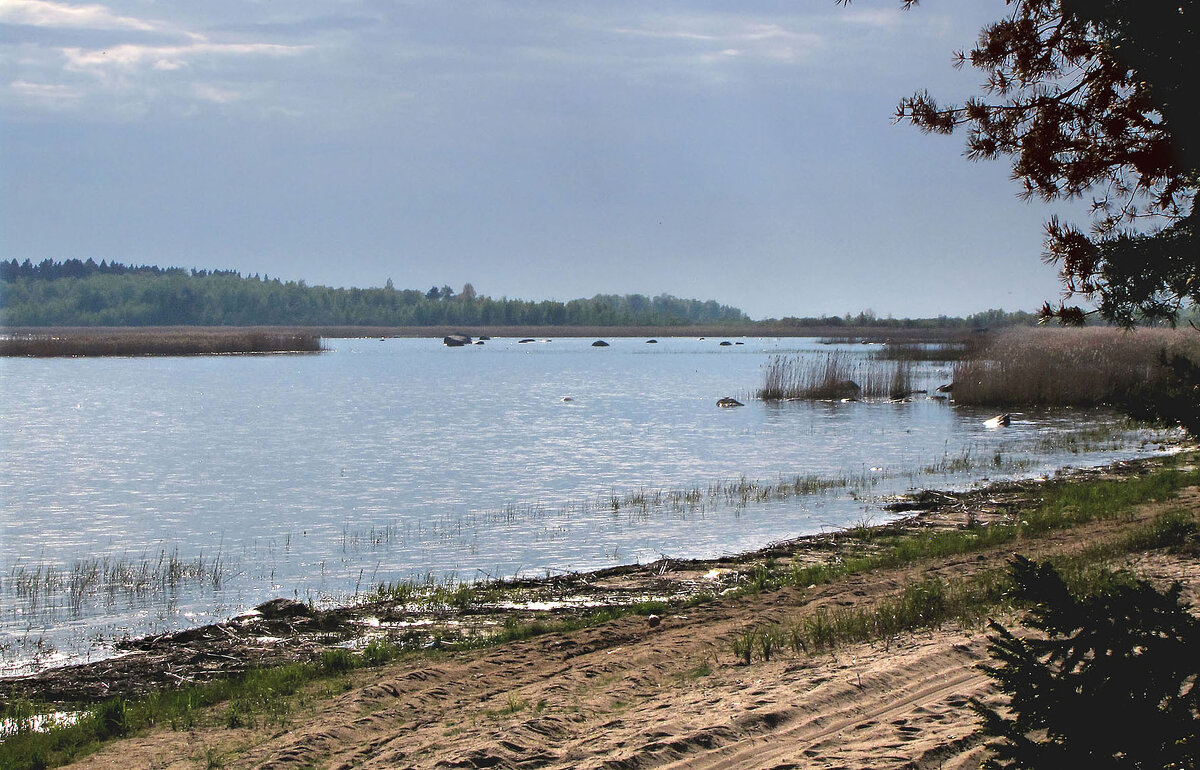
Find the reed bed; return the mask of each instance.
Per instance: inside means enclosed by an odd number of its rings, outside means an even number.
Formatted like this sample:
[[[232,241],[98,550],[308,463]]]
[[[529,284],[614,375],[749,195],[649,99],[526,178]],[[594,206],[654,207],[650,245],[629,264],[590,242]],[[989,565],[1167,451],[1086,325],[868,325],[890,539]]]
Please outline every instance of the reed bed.
[[[320,336],[309,332],[250,330],[174,330],[153,330],[58,333],[25,333],[0,336],[0,355],[14,357],[172,356],[235,354],[311,353],[324,351]]]
[[[953,398],[959,404],[1007,406],[1012,405],[1085,406],[1125,404],[1161,386],[1165,373],[1160,363],[1162,353],[1178,353],[1200,362],[1200,334],[1190,330],[1146,329],[1128,331],[1104,327],[1078,329],[1025,329],[1002,332],[994,336],[986,346],[970,358],[954,365]]]
[[[883,361],[944,362],[963,360],[970,352],[973,346],[968,342],[960,341],[952,342],[886,342],[881,350],[876,350],[871,353],[871,359]]]
[[[909,395],[914,391],[915,367],[911,361],[882,361],[862,358],[843,351],[835,351],[819,356],[774,356],[766,367],[763,386],[755,394],[760,400],[856,400],[860,398],[883,398],[898,399]]]

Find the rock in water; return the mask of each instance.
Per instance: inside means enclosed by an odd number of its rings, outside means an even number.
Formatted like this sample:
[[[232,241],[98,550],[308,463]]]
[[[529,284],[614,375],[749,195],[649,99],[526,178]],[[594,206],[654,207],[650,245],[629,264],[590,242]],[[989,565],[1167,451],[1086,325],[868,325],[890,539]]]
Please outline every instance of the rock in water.
[[[472,338],[467,335],[459,333],[456,333],[445,336],[443,340],[444,345],[451,347],[459,347],[469,345],[472,343]]]
[[[597,340],[592,343],[591,347],[608,347],[610,344],[602,340]]]
[[[313,614],[311,609],[308,605],[292,599],[282,598],[276,598],[258,605],[255,609],[265,620],[273,620],[298,617],[309,617]]]
[[[745,405],[744,404],[730,397],[725,397],[720,399],[716,402],[719,407],[726,408],[740,407]]]

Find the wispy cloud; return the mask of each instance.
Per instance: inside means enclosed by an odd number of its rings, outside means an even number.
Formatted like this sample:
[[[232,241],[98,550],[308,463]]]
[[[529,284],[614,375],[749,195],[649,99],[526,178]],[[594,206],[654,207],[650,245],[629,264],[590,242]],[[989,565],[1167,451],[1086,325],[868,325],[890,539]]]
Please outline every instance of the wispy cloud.
[[[0,23],[53,28],[154,31],[161,27],[156,23],[132,17],[118,15],[105,6],[98,4],[74,5],[43,0],[0,0]]]
[[[23,80],[18,80],[11,82],[9,87],[11,91],[24,97],[50,102],[55,102],[59,103],[76,100],[82,95],[79,89],[69,86],[58,84],[36,83]]]
[[[196,26],[176,17],[162,20],[135,17],[109,6],[95,3],[75,4],[45,0],[0,0],[0,23],[21,28],[18,39],[3,45],[8,61],[2,100],[17,109],[62,111],[72,109],[90,118],[119,113],[122,119],[128,118],[130,104],[137,108],[134,114],[147,114],[155,103],[181,114],[192,114],[204,105],[246,102],[274,91],[261,86],[277,74],[261,62],[296,57],[314,46],[244,34],[224,33]]]
[[[644,19],[641,23],[607,27],[609,33],[632,39],[644,38],[659,41],[674,41],[696,47],[699,60],[716,61],[734,56],[777,60],[796,60],[825,47],[825,37],[812,31],[776,21],[762,21],[733,14],[661,16]]]
[[[201,57],[240,56],[285,56],[294,55],[306,50],[309,46],[293,46],[264,43],[220,43],[199,42],[191,44],[167,46],[124,44],[102,49],[86,49],[71,47],[61,49],[67,60],[67,68],[78,71],[107,67],[128,67],[147,66],[160,71],[176,70],[186,66],[191,60]]]
[[[245,96],[241,92],[208,84],[195,84],[192,88],[192,94],[198,99],[219,104],[228,104],[240,100]]]

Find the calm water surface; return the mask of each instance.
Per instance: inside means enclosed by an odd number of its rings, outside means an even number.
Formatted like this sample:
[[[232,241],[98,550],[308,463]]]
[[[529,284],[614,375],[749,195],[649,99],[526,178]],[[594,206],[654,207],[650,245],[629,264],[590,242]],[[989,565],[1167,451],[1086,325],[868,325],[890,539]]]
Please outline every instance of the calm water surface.
[[[1103,441],[1066,446],[1077,433],[1120,424],[1111,413],[1065,410],[1018,414],[1008,430],[987,429],[987,413],[921,397],[909,403],[760,403],[749,398],[773,354],[821,355],[832,349],[813,340],[746,339],[743,345],[720,347],[717,339],[663,338],[656,346],[639,339],[613,339],[607,349],[568,339],[522,344],[506,339],[457,350],[433,340],[330,340],[330,352],[318,355],[0,361],[0,665],[14,666],[39,656],[102,654],[105,637],[146,633],[224,618],[275,595],[342,601],[382,581],[454,575],[460,579],[585,569],[669,557],[700,557],[748,550],[782,538],[882,517],[880,499],[913,487],[967,486],[987,478],[1044,474],[1066,465],[1092,465],[1157,450],[1143,434],[1119,429]],[[746,507],[705,494],[699,504],[611,508],[612,497],[701,489],[742,478],[768,484],[799,475],[851,480],[847,488]],[[152,576],[172,559],[205,564],[212,572],[156,591],[137,587],[131,571]],[[921,365],[929,388],[950,380],[946,366]],[[78,577],[96,566],[115,571],[117,586]],[[738,396],[747,407],[721,410],[714,403],[722,396]],[[844,347],[864,356],[872,347]]]

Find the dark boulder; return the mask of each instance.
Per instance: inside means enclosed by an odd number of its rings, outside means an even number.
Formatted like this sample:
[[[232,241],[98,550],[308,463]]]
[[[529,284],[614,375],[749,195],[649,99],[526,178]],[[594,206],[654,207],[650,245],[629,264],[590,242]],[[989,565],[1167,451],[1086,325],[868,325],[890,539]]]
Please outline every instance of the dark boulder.
[[[608,347],[610,344],[605,341],[601,340],[597,340],[592,343],[591,347]]]
[[[731,342],[727,340],[719,343],[719,346],[732,346],[732,342]]]
[[[459,333],[455,333],[446,336],[442,339],[445,346],[452,347],[459,347],[472,344],[472,338],[467,335]]]
[[[832,384],[830,396],[835,399],[856,401],[860,399],[861,395],[861,388],[858,384],[851,380],[845,380]]]
[[[744,404],[733,398],[729,397],[724,397],[715,402],[719,407],[726,408],[731,408],[744,406]]]
[[[282,598],[275,598],[259,605],[254,609],[266,620],[276,620],[301,617],[313,617],[313,610],[307,604],[292,599]]]
[[[646,344],[657,344],[659,340],[654,339],[646,340]]]
[[[536,342],[536,340],[532,338],[526,338],[518,341],[519,344],[531,343]]]

